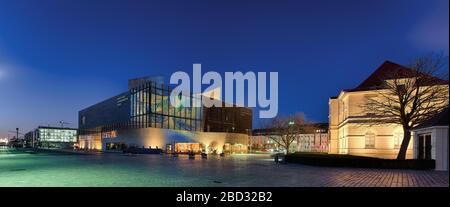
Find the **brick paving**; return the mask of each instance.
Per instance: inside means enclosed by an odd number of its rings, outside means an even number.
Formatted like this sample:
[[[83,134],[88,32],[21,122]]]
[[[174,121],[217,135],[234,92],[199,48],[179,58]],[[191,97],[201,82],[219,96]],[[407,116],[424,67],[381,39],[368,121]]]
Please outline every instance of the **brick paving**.
[[[122,154],[72,155],[60,155],[40,153],[35,155],[25,154],[18,154],[0,155],[0,186],[137,186],[146,186],[155,187],[178,186],[182,187],[187,186],[214,186],[219,187],[223,186],[270,187],[321,187],[449,187],[449,172],[409,170],[379,169],[345,168],[319,167],[296,164],[276,164],[268,155],[234,155],[223,158],[218,156],[211,156],[205,161],[198,156],[195,160],[191,160],[184,156],[176,158],[164,155],[148,155],[126,156]]]
[[[311,187],[449,187],[449,171],[419,170],[387,169],[351,168],[320,167],[295,164],[281,164],[277,165],[267,161],[265,168],[263,165],[256,166],[248,165],[249,170],[253,176],[261,178],[275,176],[285,179],[274,183],[267,180],[254,179],[246,182],[251,186],[255,185],[251,184],[259,183],[255,186],[286,186]],[[244,174],[242,176],[252,179],[250,175]],[[258,162],[258,158],[249,162]],[[268,171],[273,172],[278,175],[272,175]]]
[[[335,169],[325,168],[326,172],[321,176],[329,176],[328,181],[318,186],[337,187],[449,187],[448,176],[448,172],[425,171],[407,170],[381,169],[361,169],[341,168]]]

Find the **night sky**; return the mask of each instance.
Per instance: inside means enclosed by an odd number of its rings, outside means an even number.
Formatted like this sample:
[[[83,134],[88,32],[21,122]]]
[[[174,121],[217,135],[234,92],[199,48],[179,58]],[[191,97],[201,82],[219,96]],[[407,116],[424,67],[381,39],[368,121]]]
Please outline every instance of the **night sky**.
[[[126,90],[128,79],[148,75],[165,75],[167,83],[172,73],[179,70],[191,72],[193,63],[201,63],[203,71],[279,71],[279,114],[304,112],[309,119],[316,121],[328,121],[328,97],[337,95],[341,89],[355,87],[387,59],[404,65],[416,57],[432,52],[443,52],[448,55],[449,23],[448,0],[366,0],[256,1],[215,1],[211,3],[204,1],[96,1],[0,0],[0,137],[7,137],[9,131],[19,127],[23,133],[41,125],[57,125],[60,120],[72,123],[66,127],[77,127],[77,113],[82,109]]]

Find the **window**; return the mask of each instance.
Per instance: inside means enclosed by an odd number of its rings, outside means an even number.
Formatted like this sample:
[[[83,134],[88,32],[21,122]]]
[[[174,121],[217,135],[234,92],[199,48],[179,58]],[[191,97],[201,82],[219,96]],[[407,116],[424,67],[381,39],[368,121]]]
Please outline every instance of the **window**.
[[[345,120],[348,116],[348,106],[347,103],[346,105],[344,101],[343,106],[343,115]]]
[[[423,159],[429,160],[432,159],[432,155],[431,150],[432,152],[431,138],[431,134],[422,134],[418,136],[418,147],[417,145],[418,151],[418,159],[422,160]]]
[[[169,128],[169,117],[167,116],[162,116],[163,125],[162,128],[170,129]]]
[[[403,133],[399,132],[395,133],[394,134],[394,148],[396,149],[400,148],[403,140]]]
[[[114,131],[103,132],[102,134],[102,138],[116,138],[117,136],[117,131],[113,130]]]
[[[370,133],[370,132],[366,134],[365,137],[365,148],[368,149],[374,149],[375,147],[375,135],[374,133]]]
[[[171,89],[162,85],[156,85],[154,82],[149,84],[131,89],[130,94],[130,100],[131,104],[130,117],[131,115],[130,124],[133,127],[149,127],[173,129],[186,130],[200,130],[200,123],[202,112],[202,108],[200,107],[196,108],[186,107],[191,101],[190,97],[186,97],[179,95],[174,106],[170,104],[170,95]]]
[[[398,94],[404,95],[406,92],[406,88],[404,84],[399,84],[401,85],[397,85],[397,90]]]
[[[44,142],[76,142],[77,138],[76,130],[56,129],[50,129],[42,128],[44,129],[39,129],[39,141]]]

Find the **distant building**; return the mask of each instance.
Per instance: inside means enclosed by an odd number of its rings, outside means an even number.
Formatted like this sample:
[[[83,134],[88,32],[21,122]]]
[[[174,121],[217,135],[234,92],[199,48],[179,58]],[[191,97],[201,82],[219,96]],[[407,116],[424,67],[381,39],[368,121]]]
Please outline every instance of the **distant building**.
[[[198,152],[202,151],[211,152],[221,152],[240,153],[247,152],[248,146],[248,135],[251,131],[252,125],[252,109],[243,107],[214,107],[208,108],[201,106],[197,107],[187,106],[186,101],[194,101],[198,96],[176,97],[178,104],[174,107],[170,102],[170,94],[173,89],[162,83],[162,78],[145,77],[130,80],[128,90],[118,95],[79,111],[79,148],[107,151],[119,151],[130,148],[159,148],[166,152],[173,152],[184,153],[190,151]]]
[[[414,159],[432,159],[436,161],[436,165],[435,169],[438,170],[448,171],[449,167],[449,113],[448,108],[436,116],[432,118],[418,126],[413,129],[414,143]]]
[[[304,125],[302,132],[298,134],[293,142],[290,147],[290,152],[328,152],[328,123],[319,123],[313,124]],[[269,152],[275,151],[279,151],[283,150],[273,139],[279,137],[270,129],[256,129],[252,131],[251,142],[251,151],[265,151]]]
[[[0,146],[7,146],[9,141],[9,139],[7,138],[0,138]]]
[[[408,74],[411,74],[411,69],[389,61],[386,61],[365,80],[357,87],[353,89],[342,90],[338,96],[329,98],[329,125],[330,147],[330,153],[349,154],[394,159],[398,154],[403,138],[403,129],[401,125],[397,124],[381,124],[373,125],[367,120],[375,115],[365,111],[361,108],[367,98],[377,96],[382,89],[380,87],[384,81],[388,81],[394,74],[399,78],[408,78]],[[411,141],[407,150],[406,158],[410,160],[413,156],[413,151],[414,143]],[[442,85],[443,90],[448,90],[448,82],[436,78],[436,85]]]
[[[25,134],[25,144],[27,147],[46,148],[73,148],[75,143],[77,143],[77,129],[70,128],[52,127],[39,126],[38,128]]]

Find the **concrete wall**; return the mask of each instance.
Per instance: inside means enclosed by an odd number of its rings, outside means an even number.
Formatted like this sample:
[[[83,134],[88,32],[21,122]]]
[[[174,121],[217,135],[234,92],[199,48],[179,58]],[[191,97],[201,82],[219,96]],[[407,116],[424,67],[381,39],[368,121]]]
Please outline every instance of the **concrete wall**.
[[[78,143],[78,147],[81,149],[94,150],[102,150],[102,146],[101,137],[100,133],[93,133],[95,134],[85,135],[79,135]]]

